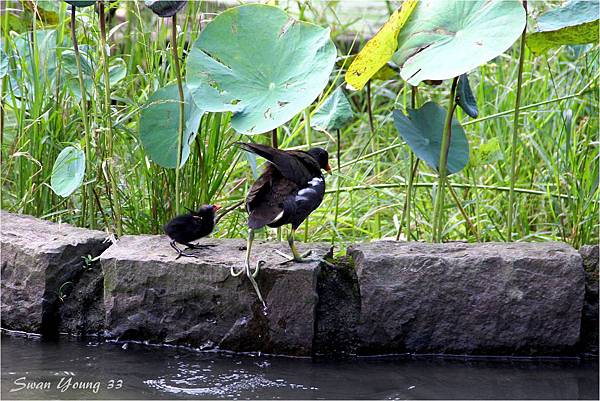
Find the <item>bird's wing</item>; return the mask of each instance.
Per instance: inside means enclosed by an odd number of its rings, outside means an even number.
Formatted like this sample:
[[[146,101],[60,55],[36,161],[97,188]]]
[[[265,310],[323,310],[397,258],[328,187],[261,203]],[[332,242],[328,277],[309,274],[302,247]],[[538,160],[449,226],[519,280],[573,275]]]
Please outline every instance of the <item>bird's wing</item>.
[[[252,185],[246,196],[246,209],[249,213],[267,196],[271,189],[271,183],[273,172],[272,166],[268,166],[265,170]]]
[[[310,177],[311,179],[318,176],[322,175],[320,166],[318,162],[309,153],[302,151],[291,150],[293,151],[287,151],[288,154],[292,156],[301,161],[301,162],[310,173]]]
[[[304,186],[308,182],[316,175],[320,174],[320,170],[318,164],[315,159],[306,152],[298,151],[285,151],[259,144],[238,142],[235,144],[245,150],[260,156],[271,162],[280,173],[284,177],[300,186]]]
[[[246,199],[246,207],[249,214],[248,224],[249,228],[256,229],[272,223],[282,217],[284,200],[290,195],[296,193],[298,189],[298,185],[282,176],[273,166],[268,166],[264,173],[260,176],[250,189]]]
[[[190,213],[185,215],[181,215],[174,218],[164,225],[163,230],[169,235],[170,235],[178,230],[180,230],[190,224],[192,217]]]
[[[288,202],[293,202],[293,206],[294,214],[291,218],[292,228],[296,229],[314,210],[318,208],[322,201],[325,193],[325,184],[324,179],[321,175],[310,180],[306,187],[299,190],[293,197],[289,197]]]

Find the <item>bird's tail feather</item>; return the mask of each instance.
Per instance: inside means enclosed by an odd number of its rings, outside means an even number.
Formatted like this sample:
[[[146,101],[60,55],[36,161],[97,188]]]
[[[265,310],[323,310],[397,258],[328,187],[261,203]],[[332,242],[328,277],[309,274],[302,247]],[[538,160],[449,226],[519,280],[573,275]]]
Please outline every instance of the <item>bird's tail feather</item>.
[[[252,143],[236,142],[235,141],[235,145],[246,151],[253,153],[266,159],[274,163],[274,159],[277,153],[278,152],[284,153],[277,149],[273,148],[269,146]]]

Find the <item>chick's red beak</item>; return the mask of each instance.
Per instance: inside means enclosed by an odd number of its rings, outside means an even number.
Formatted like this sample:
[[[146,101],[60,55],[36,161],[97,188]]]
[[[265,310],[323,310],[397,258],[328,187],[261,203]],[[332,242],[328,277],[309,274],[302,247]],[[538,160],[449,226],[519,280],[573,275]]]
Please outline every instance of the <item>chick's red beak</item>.
[[[331,168],[329,164],[330,163],[328,163],[325,169],[327,172],[327,173],[331,174]]]
[[[218,204],[214,204],[213,207],[213,209],[215,212],[219,210],[219,208],[220,210],[222,206]]]

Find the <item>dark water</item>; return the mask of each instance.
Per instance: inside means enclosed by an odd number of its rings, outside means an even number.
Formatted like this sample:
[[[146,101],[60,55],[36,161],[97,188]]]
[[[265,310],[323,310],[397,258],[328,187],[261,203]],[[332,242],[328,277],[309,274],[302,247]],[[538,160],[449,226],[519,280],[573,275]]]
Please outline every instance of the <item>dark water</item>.
[[[564,360],[479,360],[391,357],[332,362],[314,362],[309,359],[196,352],[188,349],[154,347],[137,344],[94,343],[63,340],[58,343],[3,335],[1,354],[2,376],[1,399],[173,399],[177,398],[224,399],[517,399],[598,399],[598,363],[594,361]],[[49,389],[25,389],[26,384],[51,387]]]

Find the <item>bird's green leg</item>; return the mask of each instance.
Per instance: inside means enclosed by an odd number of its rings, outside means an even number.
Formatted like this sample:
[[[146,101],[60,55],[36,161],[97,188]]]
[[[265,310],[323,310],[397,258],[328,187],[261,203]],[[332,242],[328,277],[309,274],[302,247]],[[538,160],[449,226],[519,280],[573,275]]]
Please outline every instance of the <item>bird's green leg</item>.
[[[249,261],[249,259],[245,265],[245,268],[246,274],[252,285],[256,293],[264,308],[266,308],[266,305],[263,299],[257,283],[254,277],[255,275],[251,273],[251,272]],[[256,275],[258,273],[259,267],[262,263],[265,263],[262,261],[258,261],[257,264],[255,272]]]
[[[242,274],[250,263],[250,258],[252,245],[254,237],[254,230],[249,228],[248,233],[246,250],[245,263],[245,267],[237,272],[235,271],[233,265],[231,268],[230,272],[232,276],[236,277]],[[257,266],[257,271],[258,269],[258,264]]]
[[[240,275],[245,272],[253,287],[256,293],[264,308],[266,308],[266,305],[262,297],[261,293],[255,280],[256,275],[257,276],[261,266],[265,263],[261,259],[257,263],[254,273],[251,272],[250,263],[251,250],[254,237],[254,230],[249,228],[248,234],[246,250],[246,255],[244,264],[244,268],[236,272],[232,266],[231,269],[230,274],[235,277]]]
[[[292,229],[289,234],[287,240],[289,245],[292,252],[294,262],[295,261],[301,261],[302,257],[297,250],[297,249],[294,242],[295,231],[296,230]]]
[[[305,258],[313,252],[310,251],[300,254],[294,243],[294,235],[296,234],[296,230],[292,228],[288,236],[288,243],[292,252],[293,256],[289,256],[282,252],[275,251],[280,255],[288,259],[288,261],[283,263],[292,262],[290,261],[299,262],[310,262],[311,260]]]

